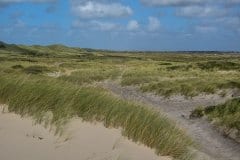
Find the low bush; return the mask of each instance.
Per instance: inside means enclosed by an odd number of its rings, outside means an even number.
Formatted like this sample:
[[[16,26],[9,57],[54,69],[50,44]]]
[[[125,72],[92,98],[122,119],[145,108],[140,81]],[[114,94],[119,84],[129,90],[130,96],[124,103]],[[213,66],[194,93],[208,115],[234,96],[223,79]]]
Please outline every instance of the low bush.
[[[204,116],[204,108],[200,107],[197,108],[191,112],[190,116],[188,117],[192,119],[195,118],[200,118]]]
[[[17,69],[22,69],[25,68],[21,65],[14,65],[10,68]]]
[[[240,63],[237,63],[229,61],[209,61],[207,62],[197,63],[197,65],[200,69],[205,70],[211,70],[215,69],[224,70],[239,70],[240,68]]]
[[[49,70],[46,66],[42,66],[37,65],[33,66],[30,66],[23,69],[23,71],[27,74],[39,74],[49,71]]]

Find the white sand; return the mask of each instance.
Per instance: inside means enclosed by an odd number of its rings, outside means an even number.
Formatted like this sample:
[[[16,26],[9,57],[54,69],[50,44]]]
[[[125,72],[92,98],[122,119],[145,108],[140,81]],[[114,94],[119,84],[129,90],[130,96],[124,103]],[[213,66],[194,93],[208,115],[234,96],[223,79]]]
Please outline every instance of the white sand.
[[[78,119],[75,119],[71,121],[66,130],[64,137],[68,136],[70,139],[66,141],[61,138],[54,136],[54,134],[40,125],[34,125],[31,118],[21,118],[20,116],[13,113],[1,113],[3,107],[0,106],[0,160],[171,160],[167,157],[160,157],[155,154],[153,150],[141,145],[139,145],[121,136],[121,131],[117,129],[107,129],[101,123],[95,124],[84,122]]]

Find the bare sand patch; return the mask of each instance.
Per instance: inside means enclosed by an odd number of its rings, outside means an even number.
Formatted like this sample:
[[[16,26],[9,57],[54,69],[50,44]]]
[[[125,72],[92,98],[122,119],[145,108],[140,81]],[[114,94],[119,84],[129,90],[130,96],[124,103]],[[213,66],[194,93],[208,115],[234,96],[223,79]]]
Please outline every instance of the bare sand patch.
[[[3,112],[3,107],[0,105],[0,159],[3,160],[51,160],[57,159],[58,160],[130,160],[170,160],[170,157],[161,157],[156,155],[153,150],[143,145],[137,144],[127,139],[121,135],[121,129],[107,129],[100,123],[95,124],[87,122],[83,122],[79,119],[74,119],[68,124],[63,136],[63,137],[54,136],[54,133],[43,127],[42,125],[34,124],[32,119],[28,117],[21,118],[23,117],[13,113]]]

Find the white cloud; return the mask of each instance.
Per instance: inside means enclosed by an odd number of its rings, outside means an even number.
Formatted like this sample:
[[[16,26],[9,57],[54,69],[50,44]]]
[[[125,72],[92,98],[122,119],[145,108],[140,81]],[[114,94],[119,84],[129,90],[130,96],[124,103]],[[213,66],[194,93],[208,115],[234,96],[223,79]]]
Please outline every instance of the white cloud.
[[[213,26],[196,26],[195,29],[197,32],[206,33],[216,32],[217,30],[217,28]]]
[[[206,6],[208,7],[202,6],[186,6],[188,7],[183,7],[178,9],[177,14],[178,16],[191,17],[217,17],[224,16],[228,14],[227,10],[222,10],[224,9],[213,6]]]
[[[139,23],[135,20],[132,20],[128,22],[127,26],[127,30],[132,31],[138,30],[140,26],[139,27]]]
[[[132,14],[132,10],[130,7],[122,5],[123,4],[117,3],[101,3],[94,1],[86,1],[88,2],[80,3],[76,3],[76,2],[72,4],[72,10],[74,14],[82,18],[97,18],[114,17],[123,17],[128,16]]]
[[[215,20],[214,20],[213,24],[214,22],[216,26],[221,26],[228,30],[231,29],[229,30],[238,31],[240,28],[240,16],[236,17],[238,16],[234,16],[232,17],[225,17],[219,18]]]
[[[95,21],[91,21],[91,23],[94,27],[95,28],[102,31],[112,31],[116,30],[120,28],[120,26],[114,23],[108,22]]]
[[[17,18],[15,25],[14,23],[15,27],[25,27],[26,25],[22,20],[18,19]]]
[[[72,25],[75,28],[90,29],[94,30],[107,31],[114,31],[122,29],[120,28],[122,27],[118,24],[109,22],[101,21],[94,20],[88,21],[82,21],[76,20],[78,21],[74,21]]]
[[[148,20],[149,21],[148,26],[148,30],[151,31],[157,31],[160,27],[160,21],[155,17],[149,17]]]
[[[207,1],[210,1],[208,0],[139,0],[143,3],[147,5],[154,6],[183,6],[192,5],[201,4]]]

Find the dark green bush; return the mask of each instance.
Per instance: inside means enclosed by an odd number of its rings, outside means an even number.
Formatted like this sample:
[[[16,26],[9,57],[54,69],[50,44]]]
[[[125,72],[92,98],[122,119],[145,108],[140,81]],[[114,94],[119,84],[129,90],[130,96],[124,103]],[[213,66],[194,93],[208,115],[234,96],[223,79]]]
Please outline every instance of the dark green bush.
[[[211,70],[215,69],[224,70],[239,70],[240,68],[240,64],[238,63],[226,61],[207,61],[209,62],[205,62],[197,63],[197,65],[200,69],[205,70]]]
[[[204,116],[204,108],[200,107],[198,107],[198,108],[192,111],[189,117],[189,118],[193,119],[191,118],[200,118]]]
[[[21,65],[14,65],[10,68],[17,69],[22,69],[25,68]]]
[[[34,66],[30,66],[23,69],[23,71],[27,74],[40,74],[48,71],[50,70],[46,67],[44,66],[40,66],[36,65]]]

